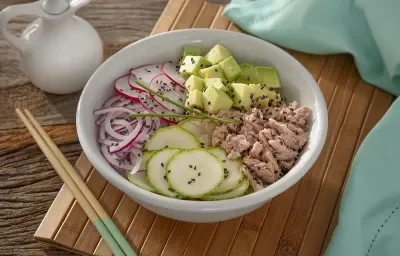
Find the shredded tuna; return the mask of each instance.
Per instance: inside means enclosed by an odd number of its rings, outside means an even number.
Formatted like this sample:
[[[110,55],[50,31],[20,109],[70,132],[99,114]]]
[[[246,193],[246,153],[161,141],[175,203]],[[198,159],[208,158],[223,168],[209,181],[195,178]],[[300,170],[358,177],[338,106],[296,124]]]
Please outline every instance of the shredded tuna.
[[[262,110],[254,108],[246,113],[238,110],[224,110],[219,112],[217,116],[223,118],[229,118],[241,121],[239,123],[221,124],[215,130],[213,134],[212,143],[215,146],[221,146],[227,153],[229,159],[243,158],[244,173],[248,178],[254,191],[261,189],[265,185],[269,185],[276,181],[293,167],[297,160],[302,149],[308,140],[309,134],[307,130],[307,123],[311,110],[307,107],[300,107],[296,101],[279,107],[272,107]],[[260,181],[262,181],[263,185],[259,185]]]

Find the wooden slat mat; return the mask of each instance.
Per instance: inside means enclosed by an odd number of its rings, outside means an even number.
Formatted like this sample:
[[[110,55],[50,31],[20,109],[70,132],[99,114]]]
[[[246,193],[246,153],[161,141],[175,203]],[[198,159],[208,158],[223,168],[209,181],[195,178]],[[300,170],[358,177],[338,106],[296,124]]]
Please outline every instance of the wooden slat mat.
[[[288,51],[310,71],[319,84],[329,108],[329,129],[326,144],[318,160],[306,176],[294,186],[259,209],[242,217],[220,223],[198,224],[176,221],[155,214],[140,206],[103,179],[93,168],[83,153],[77,162],[76,167],[93,192],[135,249],[143,255],[197,256],[202,255],[218,256],[229,255],[255,255],[259,256],[278,255],[290,256],[294,255],[309,256],[320,255],[325,249],[337,222],[338,204],[354,153],[366,135],[385,113],[391,102],[391,96],[361,80],[351,57],[347,55],[318,56]],[[111,253],[67,188],[63,186],[34,236],[38,239],[80,254],[111,255]],[[222,16],[222,7],[199,0],[170,0],[151,34],[178,29],[207,27],[240,31],[237,27]]]

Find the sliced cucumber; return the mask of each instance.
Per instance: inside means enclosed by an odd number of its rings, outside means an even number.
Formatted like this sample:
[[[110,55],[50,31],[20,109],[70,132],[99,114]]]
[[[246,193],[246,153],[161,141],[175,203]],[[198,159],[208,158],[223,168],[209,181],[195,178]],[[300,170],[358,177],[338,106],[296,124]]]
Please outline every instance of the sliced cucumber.
[[[133,175],[132,175],[128,172],[126,172],[126,175],[129,181],[134,184],[148,191],[152,192],[156,192],[153,187],[150,186],[147,181],[145,172],[143,171],[141,171],[136,173]]]
[[[210,194],[221,194],[226,193],[235,189],[239,187],[240,183],[244,177],[244,175],[241,169],[242,163],[241,159],[234,160],[230,160],[226,157],[226,153],[223,149],[216,147],[207,149],[207,151],[216,156],[221,162],[224,169],[224,181]]]
[[[156,133],[149,139],[145,145],[145,149],[150,150],[148,151],[155,150],[159,150],[163,149],[167,147],[185,149],[191,149],[200,147],[200,143],[196,137],[191,133],[184,129],[178,126],[171,126],[158,129]]]
[[[139,170],[146,170],[146,164],[149,158],[156,152],[158,151],[147,151],[142,153],[142,160]]]
[[[203,149],[192,149],[188,150],[184,150],[173,156],[167,165],[167,177],[170,187],[176,191],[179,194],[185,197],[194,198],[200,198],[214,190],[223,181],[224,175],[223,168],[220,161],[215,156]]]
[[[244,195],[249,187],[249,182],[247,179],[243,179],[239,187],[237,188],[236,189],[224,194],[214,195],[207,195],[202,198],[204,200],[211,201],[218,200],[222,200],[234,198]]]
[[[208,120],[199,120],[187,119],[179,124],[179,126],[190,132],[195,135],[200,142],[201,146],[206,147],[210,146],[211,144],[213,131],[214,131],[217,125],[214,121]]]
[[[154,153],[153,155],[148,161],[146,167],[146,173],[147,179],[150,185],[159,193],[166,196],[171,197],[180,197],[174,190],[170,188],[167,181],[166,170],[166,166],[171,157],[180,151],[180,149],[167,148]]]

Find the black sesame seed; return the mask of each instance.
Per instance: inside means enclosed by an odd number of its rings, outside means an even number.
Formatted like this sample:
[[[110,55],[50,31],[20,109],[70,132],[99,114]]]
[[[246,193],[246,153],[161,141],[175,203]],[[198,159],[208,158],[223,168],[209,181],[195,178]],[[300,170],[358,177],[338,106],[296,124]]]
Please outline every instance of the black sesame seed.
[[[191,165],[189,165],[189,168],[193,168],[193,166]]]
[[[172,61],[167,61],[170,63],[172,63]]]
[[[120,89],[120,91],[123,91],[123,89]]]
[[[184,62],[180,65],[183,66],[185,65],[185,62]]]
[[[198,172],[198,176],[201,176],[201,172]]]
[[[208,101],[208,105],[212,104],[210,103],[212,102]]]
[[[215,72],[218,72],[218,69],[215,69]]]
[[[164,163],[161,163],[161,166],[164,167]]]
[[[202,64],[200,64],[200,68],[201,68],[205,65]]]
[[[201,147],[204,147],[204,143],[202,142],[200,143]]]
[[[171,171],[172,170],[168,170],[167,173],[170,173]]]
[[[158,64],[157,66],[156,64],[156,68],[159,68]]]
[[[227,160],[222,160],[223,163],[227,162],[225,161]]]
[[[193,181],[188,181],[188,184],[191,184],[192,182]]]
[[[250,80],[250,76],[246,79],[249,81]]]
[[[196,170],[197,166],[194,166],[194,170]]]
[[[240,105],[241,101],[241,100],[239,100],[238,102]]]
[[[191,179],[194,183],[195,179],[194,178]]]
[[[167,178],[165,174],[164,177],[165,181]]]

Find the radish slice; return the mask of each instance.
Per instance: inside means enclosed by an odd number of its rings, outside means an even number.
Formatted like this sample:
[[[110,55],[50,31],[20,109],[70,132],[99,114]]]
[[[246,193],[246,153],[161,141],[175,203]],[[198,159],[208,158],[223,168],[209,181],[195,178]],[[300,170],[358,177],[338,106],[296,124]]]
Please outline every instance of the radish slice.
[[[140,80],[146,84],[150,84],[151,80],[156,76],[161,73],[162,73],[161,68],[162,68],[162,64],[149,64],[151,65],[146,65],[131,69],[131,73],[135,75],[138,80]]]
[[[114,86],[115,90],[118,94],[131,100],[137,101],[138,99],[138,97],[139,91],[135,90],[132,88],[130,86],[128,80],[129,82],[129,75],[125,75],[125,76],[118,78],[115,82]]]
[[[180,75],[179,71],[179,67],[177,64],[170,61],[165,63],[164,63],[162,67],[162,72],[167,76],[174,82],[182,88],[186,88],[184,87],[185,79]]]
[[[164,73],[153,78],[150,84],[150,88],[155,91],[164,96],[180,104],[184,105],[186,98],[185,91],[180,88],[176,88],[176,84],[169,79]],[[170,111],[181,115],[184,111],[183,109],[176,106],[155,95],[151,96],[161,105],[165,108],[170,110]]]
[[[149,111],[158,114],[173,114],[175,113],[165,108],[156,101],[147,93],[141,93],[139,97],[140,103],[142,103],[143,107],[147,109]],[[169,123],[175,123],[180,121],[176,118],[162,117],[162,119],[163,119]]]
[[[134,89],[135,90],[141,91],[145,91],[144,89],[136,84],[136,80],[137,80],[136,76],[132,73],[130,73],[129,76],[128,82],[130,87]]]

